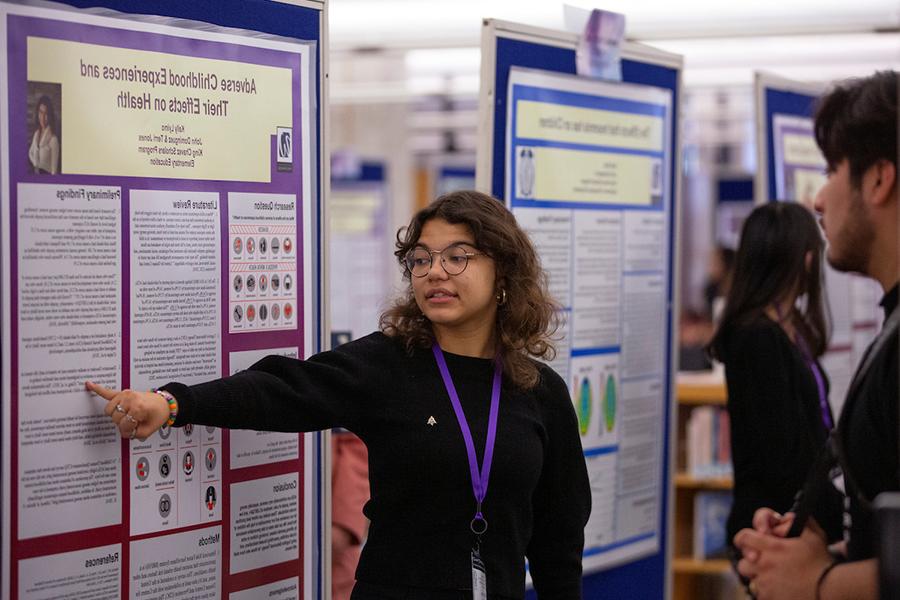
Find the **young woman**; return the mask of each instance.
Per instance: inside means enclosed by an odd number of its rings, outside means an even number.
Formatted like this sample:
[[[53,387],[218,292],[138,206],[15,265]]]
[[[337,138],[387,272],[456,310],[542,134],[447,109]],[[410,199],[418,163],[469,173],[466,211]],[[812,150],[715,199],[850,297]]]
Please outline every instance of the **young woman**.
[[[750,527],[755,509],[768,506],[782,512],[787,511],[834,424],[828,401],[829,382],[818,360],[827,347],[828,333],[822,286],[821,260],[824,243],[811,212],[797,203],[773,202],[756,208],[744,223],[730,288],[720,323],[710,345],[711,355],[725,364],[734,476],[734,502],[727,524],[729,542],[741,528]],[[840,522],[821,523],[836,534]]]
[[[50,98],[44,94],[38,101],[35,116],[35,129],[31,145],[29,149],[29,158],[35,173],[55,174],[59,172],[59,159],[60,149],[55,112]]]
[[[364,510],[371,523],[357,572],[353,600],[390,598],[425,599],[478,598],[476,564],[484,562],[488,598],[523,598],[525,557],[540,598],[581,598],[581,558],[591,498],[576,418],[565,383],[547,366],[532,358],[552,357],[551,335],[556,313],[534,248],[511,214],[494,198],[475,192],[456,192],[442,197],[416,215],[399,233],[396,252],[411,286],[382,317],[382,331],[302,361],[271,356],[233,377],[189,387],[172,382],[157,392],[109,391],[88,382],[88,387],[108,400],[107,410],[123,436],[145,438],[171,419],[176,427],[187,423],[262,430],[307,431],[342,426],[359,435],[369,449],[371,497]]]

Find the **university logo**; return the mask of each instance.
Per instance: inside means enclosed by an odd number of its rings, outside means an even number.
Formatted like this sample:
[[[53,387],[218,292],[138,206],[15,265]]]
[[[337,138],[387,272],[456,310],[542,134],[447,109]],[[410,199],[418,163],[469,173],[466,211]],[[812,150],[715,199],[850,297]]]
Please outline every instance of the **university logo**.
[[[293,163],[293,145],[292,128],[288,127],[276,127],[276,155],[277,171],[291,172]]]

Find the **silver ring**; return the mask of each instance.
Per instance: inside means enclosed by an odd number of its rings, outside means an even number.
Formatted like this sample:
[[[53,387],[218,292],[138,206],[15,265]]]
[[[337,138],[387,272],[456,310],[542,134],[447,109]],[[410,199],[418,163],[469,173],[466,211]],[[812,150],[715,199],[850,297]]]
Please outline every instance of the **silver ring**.
[[[138,422],[131,414],[125,413],[124,418],[131,422],[135,424],[135,428],[137,428]]]
[[[129,435],[129,439],[131,440],[135,439],[136,435],[136,430],[137,432],[138,427],[136,424],[135,426],[132,430]]]
[[[114,411],[122,413],[126,413],[126,411],[122,408],[121,404],[117,404]]]

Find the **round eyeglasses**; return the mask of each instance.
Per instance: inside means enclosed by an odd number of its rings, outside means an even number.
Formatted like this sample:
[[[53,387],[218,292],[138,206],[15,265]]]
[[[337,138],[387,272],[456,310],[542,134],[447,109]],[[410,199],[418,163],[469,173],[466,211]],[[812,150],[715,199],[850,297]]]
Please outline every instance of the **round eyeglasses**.
[[[404,263],[410,274],[416,277],[424,277],[429,273],[432,267],[434,255],[440,255],[440,263],[445,272],[451,276],[460,274],[465,270],[471,257],[482,255],[485,253],[470,252],[460,245],[452,245],[440,250],[429,250],[423,247],[419,246],[409,250],[404,259]]]

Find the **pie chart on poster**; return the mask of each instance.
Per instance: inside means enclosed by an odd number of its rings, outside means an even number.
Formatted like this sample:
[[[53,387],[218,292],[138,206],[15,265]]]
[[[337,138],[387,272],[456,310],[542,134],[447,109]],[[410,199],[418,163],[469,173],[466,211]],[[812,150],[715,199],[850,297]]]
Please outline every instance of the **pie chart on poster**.
[[[586,435],[589,429],[592,405],[591,398],[591,390],[589,381],[586,377],[582,379],[581,384],[577,389],[577,413],[579,424],[579,428],[582,435]]]
[[[611,432],[615,425],[615,421],[617,406],[617,388],[614,376],[610,375],[607,377],[605,389],[603,395],[603,404],[604,422],[607,432]]]

